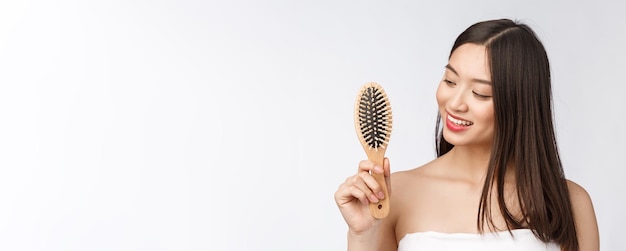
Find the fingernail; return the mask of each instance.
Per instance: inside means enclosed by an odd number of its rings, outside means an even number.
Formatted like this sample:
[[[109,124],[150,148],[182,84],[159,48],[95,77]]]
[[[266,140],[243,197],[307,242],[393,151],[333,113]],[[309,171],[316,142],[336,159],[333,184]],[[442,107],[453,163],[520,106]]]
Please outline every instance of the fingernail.
[[[384,199],[384,197],[385,197],[383,192],[379,192],[378,194],[378,198],[380,199]]]
[[[374,169],[375,172],[379,173],[383,173],[383,169],[381,167],[375,166]]]
[[[377,197],[372,194],[371,196],[370,194],[370,201],[373,203],[377,203],[379,200]]]

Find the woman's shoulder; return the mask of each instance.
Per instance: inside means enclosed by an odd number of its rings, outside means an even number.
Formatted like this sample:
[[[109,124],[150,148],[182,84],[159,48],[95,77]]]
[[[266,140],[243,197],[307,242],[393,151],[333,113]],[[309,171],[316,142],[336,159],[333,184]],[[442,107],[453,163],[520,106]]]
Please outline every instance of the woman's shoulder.
[[[397,180],[399,182],[413,181],[416,179],[425,178],[430,175],[432,175],[433,167],[436,159],[425,164],[409,169],[395,172],[391,174],[391,178],[395,181]],[[409,183],[415,183],[414,181]]]
[[[567,181],[567,185],[569,193],[570,200],[574,211],[579,212],[585,212],[588,214],[593,212],[593,205],[591,197],[587,191],[587,190],[577,183],[573,181],[568,179]]]
[[[436,158],[426,163],[421,165],[407,170],[399,171],[392,173],[392,178],[397,178],[401,179],[406,178],[412,179],[417,178],[433,178],[433,176],[437,176],[441,175],[441,168],[437,168],[442,165],[441,158]]]
[[[573,181],[568,179],[567,184],[570,196],[572,203],[581,203],[585,205],[587,204],[591,204],[591,198],[589,194],[586,190],[586,189],[577,183]]]
[[[438,174],[437,165],[437,160],[433,160],[425,164],[409,169],[395,172],[391,174],[391,181],[392,189],[396,188],[395,191],[416,191],[416,189],[419,191],[424,189],[427,187],[436,186],[440,179],[437,178]]]

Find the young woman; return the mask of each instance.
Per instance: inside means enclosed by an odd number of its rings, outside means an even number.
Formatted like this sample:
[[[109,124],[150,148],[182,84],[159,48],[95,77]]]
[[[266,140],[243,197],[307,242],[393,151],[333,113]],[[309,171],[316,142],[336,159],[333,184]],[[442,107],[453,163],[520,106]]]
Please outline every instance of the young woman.
[[[390,174],[389,160],[385,159],[383,166],[375,166],[369,161],[361,161],[357,173],[341,184],[335,194],[335,200],[349,228],[348,250],[599,250],[599,236],[593,205],[587,192],[580,186],[564,177],[556,142],[552,116],[550,70],[546,51],[532,30],[526,25],[506,19],[480,22],[469,27],[456,39],[436,94],[439,110],[437,129],[437,158],[419,168]],[[374,203],[383,198],[382,189],[369,172],[385,173],[390,193],[390,214],[384,219],[374,219],[369,212],[369,203]]]

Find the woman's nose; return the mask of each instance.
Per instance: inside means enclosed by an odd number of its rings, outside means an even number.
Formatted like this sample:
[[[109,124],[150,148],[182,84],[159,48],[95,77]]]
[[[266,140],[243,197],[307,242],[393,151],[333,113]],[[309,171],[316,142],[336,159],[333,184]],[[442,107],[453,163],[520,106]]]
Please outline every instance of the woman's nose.
[[[465,112],[469,109],[468,108],[465,98],[466,98],[463,91],[459,90],[453,94],[450,98],[448,102],[448,106],[450,110],[458,112]]]

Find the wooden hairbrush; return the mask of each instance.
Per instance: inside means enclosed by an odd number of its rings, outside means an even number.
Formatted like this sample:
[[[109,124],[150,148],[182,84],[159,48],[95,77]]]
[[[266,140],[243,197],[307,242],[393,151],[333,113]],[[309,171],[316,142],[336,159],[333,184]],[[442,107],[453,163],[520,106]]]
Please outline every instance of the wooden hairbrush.
[[[374,82],[370,82],[363,85],[360,89],[357,96],[355,104],[355,127],[358,138],[369,160],[373,162],[378,166],[383,167],[383,163],[386,151],[391,134],[392,126],[392,113],[390,103],[387,95],[383,88],[378,84]],[[384,175],[372,172],[371,174],[382,188],[385,197],[377,203],[370,203],[370,211],[373,217],[378,219],[386,217],[390,211],[389,194]]]

